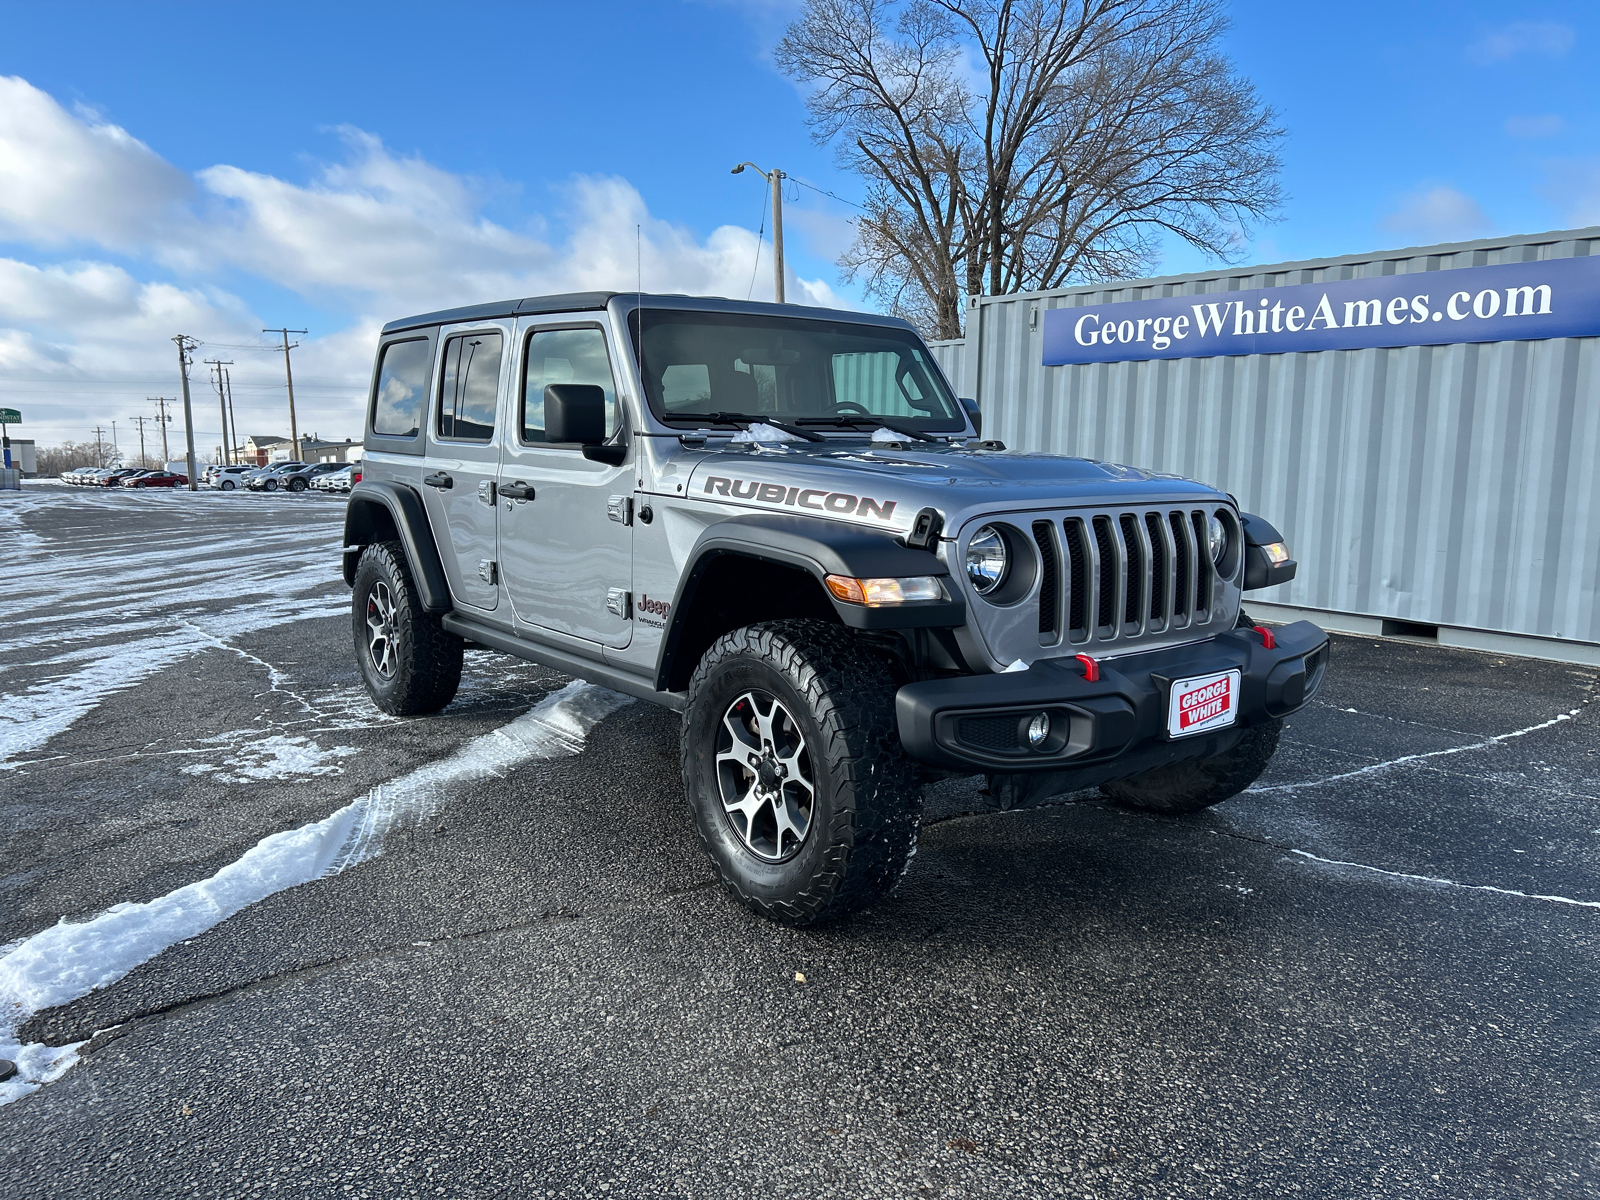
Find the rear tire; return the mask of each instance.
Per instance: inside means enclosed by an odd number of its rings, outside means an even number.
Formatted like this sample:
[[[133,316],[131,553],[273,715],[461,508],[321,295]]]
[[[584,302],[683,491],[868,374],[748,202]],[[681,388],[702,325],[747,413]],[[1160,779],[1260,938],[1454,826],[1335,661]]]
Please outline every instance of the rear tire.
[[[443,630],[440,616],[424,611],[399,541],[368,544],[358,561],[353,588],[353,635],[357,660],[370,697],[381,710],[397,716],[418,715],[437,711],[449,704],[459,689],[463,651],[463,640]]]
[[[859,911],[890,892],[906,869],[920,830],[922,799],[914,771],[899,742],[894,707],[896,685],[886,662],[839,627],[811,619],[758,624],[724,635],[707,652],[692,677],[682,728],[681,767],[698,834],[727,892],[761,915],[789,925],[806,925]]]
[[[237,484],[231,480],[224,479],[219,486],[222,491],[236,490]]]

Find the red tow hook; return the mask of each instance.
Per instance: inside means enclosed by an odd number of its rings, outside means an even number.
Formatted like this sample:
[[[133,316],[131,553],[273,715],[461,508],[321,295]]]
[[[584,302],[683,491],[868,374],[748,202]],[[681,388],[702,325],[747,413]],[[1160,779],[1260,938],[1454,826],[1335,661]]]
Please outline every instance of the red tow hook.
[[[1276,643],[1275,638],[1271,630],[1263,626],[1258,625],[1253,627],[1253,631],[1260,635],[1265,649],[1272,650],[1276,648]]]
[[[1077,654],[1075,659],[1084,666],[1084,678],[1089,682],[1098,682],[1100,678],[1100,671],[1097,661],[1089,655],[1083,654]]]

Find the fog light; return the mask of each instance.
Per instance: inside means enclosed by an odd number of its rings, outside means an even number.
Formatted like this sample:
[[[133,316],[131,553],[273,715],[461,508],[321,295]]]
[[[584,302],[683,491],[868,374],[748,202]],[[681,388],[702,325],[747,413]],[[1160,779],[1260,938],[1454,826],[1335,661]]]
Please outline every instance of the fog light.
[[[1027,727],[1026,734],[1028,742],[1031,748],[1038,749],[1042,747],[1049,737],[1051,730],[1051,720],[1048,714],[1041,712],[1033,717]]]

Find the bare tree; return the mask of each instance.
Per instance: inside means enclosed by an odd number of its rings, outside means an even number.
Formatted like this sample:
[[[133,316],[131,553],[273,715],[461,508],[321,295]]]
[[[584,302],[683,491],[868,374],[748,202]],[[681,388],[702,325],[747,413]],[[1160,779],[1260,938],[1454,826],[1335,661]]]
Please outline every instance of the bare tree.
[[[961,295],[1055,288],[1069,281],[1134,277],[1154,266],[1166,233],[1225,261],[1235,256],[1249,222],[1270,219],[1280,203],[1275,117],[1216,47],[1227,24],[1215,0],[810,0],[775,51],[782,70],[815,86],[808,102],[814,137],[836,145],[842,162],[869,182],[855,243],[840,262],[848,275],[863,277],[870,292],[938,338],[961,336]]]

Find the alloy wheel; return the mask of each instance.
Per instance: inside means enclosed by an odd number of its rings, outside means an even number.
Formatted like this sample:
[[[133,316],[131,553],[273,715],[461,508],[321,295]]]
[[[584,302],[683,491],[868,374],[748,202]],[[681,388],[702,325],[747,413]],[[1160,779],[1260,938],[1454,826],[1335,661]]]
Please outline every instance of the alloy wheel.
[[[774,695],[754,689],[739,696],[724,713],[718,733],[716,768],[720,796],[727,821],[745,848],[762,861],[776,863],[794,857],[805,843],[815,812],[817,785],[805,738],[796,719]]]
[[[395,634],[395,607],[390,589],[386,582],[378,580],[368,595],[366,610],[366,621],[368,632],[368,654],[374,668],[383,679],[393,678],[396,669]]]

